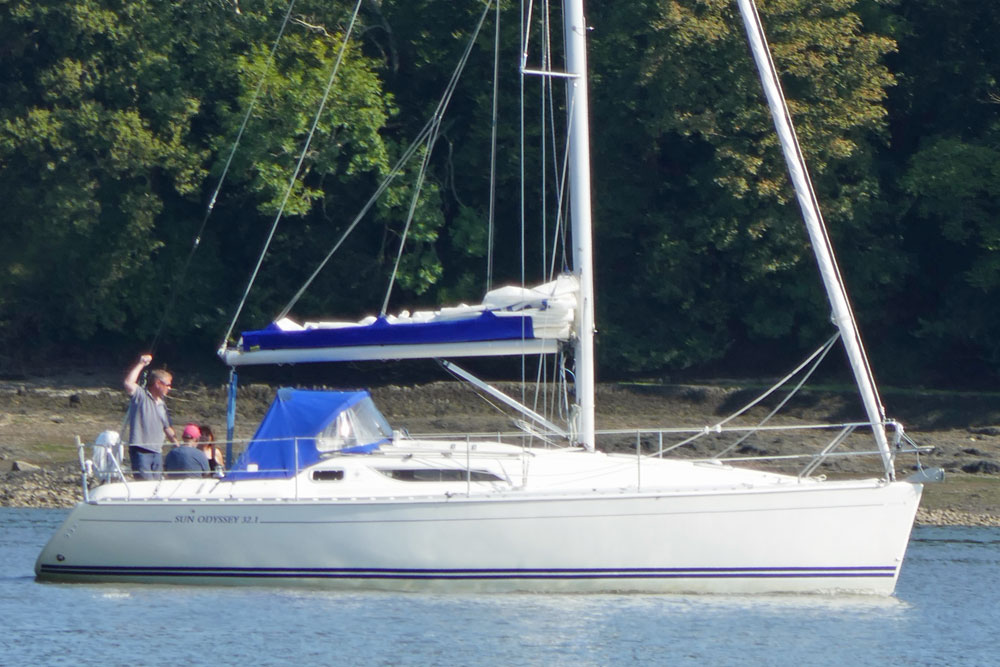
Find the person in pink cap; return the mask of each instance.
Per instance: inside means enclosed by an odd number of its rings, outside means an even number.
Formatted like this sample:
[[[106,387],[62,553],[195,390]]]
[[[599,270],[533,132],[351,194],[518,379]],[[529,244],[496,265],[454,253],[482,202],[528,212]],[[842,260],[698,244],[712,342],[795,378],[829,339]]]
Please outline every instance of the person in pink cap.
[[[188,423],[185,427],[182,434],[182,439],[184,440],[196,442],[201,438],[201,434],[200,427],[193,423]]]
[[[193,423],[188,423],[183,429],[181,445],[170,451],[164,458],[163,467],[168,479],[183,477],[200,477],[209,471],[209,465],[206,455],[197,447],[201,434],[199,427]]]

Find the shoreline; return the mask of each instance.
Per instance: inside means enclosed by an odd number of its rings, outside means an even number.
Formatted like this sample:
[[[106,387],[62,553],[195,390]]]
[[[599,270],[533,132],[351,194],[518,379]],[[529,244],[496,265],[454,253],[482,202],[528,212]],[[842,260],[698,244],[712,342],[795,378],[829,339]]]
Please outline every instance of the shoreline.
[[[67,508],[83,499],[75,436],[89,442],[104,429],[120,430],[127,402],[110,378],[88,382],[70,376],[0,384],[0,506]],[[916,520],[917,525],[1000,526],[1000,425],[1000,403],[994,395],[928,392],[910,392],[883,396],[895,416],[908,425],[907,434],[920,445],[934,448],[930,452],[898,458],[896,469],[899,480],[908,476],[917,464],[945,470],[945,481],[926,485]],[[733,380],[724,384],[672,385],[665,384],[603,383],[598,385],[598,428],[610,430],[657,424],[686,425],[701,428],[724,419],[758,392]],[[511,429],[511,419],[458,382],[438,382],[421,385],[384,385],[371,387],[372,397],[390,423],[416,434],[469,431],[490,434]],[[859,407],[853,393],[814,390],[800,393],[772,423],[795,427],[807,424],[857,421]],[[168,402],[174,423],[225,424],[225,387],[188,384],[175,390]],[[251,383],[240,388],[236,439],[248,439],[271,403],[277,387]],[[747,449],[753,455],[781,455],[787,447],[806,445],[801,436],[786,438],[770,432],[757,437]],[[830,474],[869,477],[880,474],[862,460],[859,464],[831,462]],[[636,435],[622,435],[600,447],[608,451],[635,452]],[[697,444],[679,455],[703,457],[711,451]],[[745,416],[753,422],[771,409],[763,405]],[[496,383],[502,389],[515,393],[514,385]]]
[[[1000,517],[992,514],[978,514],[960,510],[944,509],[926,509],[920,506],[917,513],[914,525],[923,526],[957,526],[980,527],[1000,527]]]

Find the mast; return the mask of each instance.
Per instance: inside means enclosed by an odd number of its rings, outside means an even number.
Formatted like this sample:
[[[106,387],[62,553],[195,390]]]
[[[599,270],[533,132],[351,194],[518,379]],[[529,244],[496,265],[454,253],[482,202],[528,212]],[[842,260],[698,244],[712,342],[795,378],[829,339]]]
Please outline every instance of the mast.
[[[796,193],[832,310],[834,323],[838,327],[882,459],[887,479],[894,480],[893,458],[888,443],[884,426],[885,415],[866,357],[858,328],[848,300],[846,290],[836,264],[831,243],[827,235],[817,200],[781,88],[780,83],[753,0],[737,0],[739,8],[786,162]]]
[[[593,276],[589,124],[588,78],[586,44],[587,31],[582,0],[567,0],[564,4],[564,24],[568,81],[569,192],[573,251],[573,271],[579,282],[579,306],[576,311],[575,374],[576,400],[579,412],[576,433],[577,443],[590,450],[594,449],[595,437],[594,289]]]

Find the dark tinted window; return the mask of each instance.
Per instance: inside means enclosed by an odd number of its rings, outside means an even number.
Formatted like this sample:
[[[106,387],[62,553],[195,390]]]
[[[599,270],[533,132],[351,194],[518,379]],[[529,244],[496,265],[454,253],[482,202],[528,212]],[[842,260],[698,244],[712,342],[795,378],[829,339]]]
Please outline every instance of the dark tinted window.
[[[489,482],[504,481],[500,477],[490,472],[473,470],[469,471],[457,469],[384,469],[379,471],[395,480],[417,482],[450,482],[471,480],[477,482]]]

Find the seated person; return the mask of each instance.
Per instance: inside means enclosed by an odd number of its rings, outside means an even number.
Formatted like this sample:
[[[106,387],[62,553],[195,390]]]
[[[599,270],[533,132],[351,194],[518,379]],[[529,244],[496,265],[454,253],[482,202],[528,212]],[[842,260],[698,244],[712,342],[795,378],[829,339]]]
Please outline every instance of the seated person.
[[[200,435],[200,439],[197,446],[206,455],[211,472],[217,476],[221,477],[224,472],[224,456],[222,452],[215,444],[215,435],[210,425],[199,425]]]
[[[163,466],[166,478],[200,477],[209,471],[209,463],[204,453],[198,449],[197,445],[201,434],[197,425],[190,423],[184,427],[181,445],[173,449],[164,457]]]

